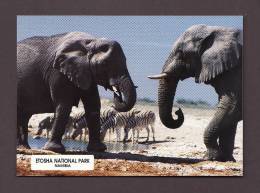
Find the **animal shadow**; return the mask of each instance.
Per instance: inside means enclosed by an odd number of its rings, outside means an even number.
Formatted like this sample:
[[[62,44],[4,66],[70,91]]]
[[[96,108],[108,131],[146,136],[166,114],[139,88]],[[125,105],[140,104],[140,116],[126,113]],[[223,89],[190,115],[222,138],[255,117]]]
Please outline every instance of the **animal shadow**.
[[[87,154],[94,155],[95,159],[122,159],[131,161],[150,162],[157,162],[173,164],[173,163],[178,164],[182,164],[180,163],[187,164],[192,164],[204,161],[206,160],[200,159],[183,158],[169,157],[153,156],[149,156],[138,154],[128,153],[130,152],[114,153],[107,152],[99,153],[93,153],[87,152]]]
[[[149,145],[154,144],[161,143],[170,142],[167,140],[161,140],[159,141],[142,141],[137,143],[140,144]]]

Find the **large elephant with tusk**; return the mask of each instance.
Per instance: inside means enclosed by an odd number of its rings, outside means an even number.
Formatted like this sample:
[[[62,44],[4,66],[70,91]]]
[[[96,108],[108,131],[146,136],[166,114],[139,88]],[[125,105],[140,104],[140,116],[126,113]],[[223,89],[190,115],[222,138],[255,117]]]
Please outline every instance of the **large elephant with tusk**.
[[[70,33],[61,34],[45,37],[32,37],[21,41],[17,43],[17,74],[18,78],[17,129],[18,127],[17,140],[18,146],[22,147],[29,148],[27,139],[28,133],[27,128],[28,121],[33,114],[55,112],[54,122],[52,126],[52,136],[45,145],[44,149],[50,150],[56,152],[64,152],[65,148],[61,142],[72,106],[77,106],[81,98],[84,106],[86,119],[88,123],[89,131],[89,138],[88,151],[103,151],[107,148],[100,140],[100,100],[97,85],[100,85],[114,92],[114,108],[119,111],[123,112],[128,111],[133,107],[136,101],[136,88],[131,78],[126,65],[126,58],[122,49],[118,42],[102,38],[97,38],[82,32],[72,32]]]
[[[181,109],[174,112],[179,116],[176,120],[172,118],[172,107],[177,85],[179,80],[183,80],[190,77],[194,77],[196,82],[208,84],[214,87],[219,97],[219,102],[216,113],[204,132],[204,142],[207,148],[206,158],[210,160],[229,161],[235,161],[233,157],[234,142],[237,124],[242,118],[242,32],[237,29],[217,26],[195,25],[185,31],[177,40],[174,44],[171,52],[162,69],[162,73],[154,76],[150,76],[151,79],[159,79],[158,97],[159,115],[162,122],[166,127],[175,129],[181,126],[184,120],[184,116]]]

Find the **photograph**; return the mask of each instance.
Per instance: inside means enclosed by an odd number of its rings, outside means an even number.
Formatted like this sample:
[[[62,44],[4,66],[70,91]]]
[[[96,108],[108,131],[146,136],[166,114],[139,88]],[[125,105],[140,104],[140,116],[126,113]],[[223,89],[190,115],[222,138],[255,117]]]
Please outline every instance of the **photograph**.
[[[21,176],[165,176],[243,176],[244,171],[243,162],[243,43],[243,15],[210,15],[204,16],[194,15],[186,16],[182,15],[162,16],[94,15],[17,15],[17,118],[16,175]]]

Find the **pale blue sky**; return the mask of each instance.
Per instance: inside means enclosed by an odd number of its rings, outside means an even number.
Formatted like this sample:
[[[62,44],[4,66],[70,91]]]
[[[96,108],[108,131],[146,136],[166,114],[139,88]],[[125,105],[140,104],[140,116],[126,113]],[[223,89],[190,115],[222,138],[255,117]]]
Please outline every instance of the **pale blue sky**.
[[[139,98],[147,97],[157,101],[157,92],[158,82],[150,80],[146,76],[161,72],[161,69],[170,52],[172,45],[179,35],[192,25],[199,24],[218,25],[243,29],[243,16],[17,16],[17,41],[21,40],[28,37],[42,35],[50,35],[73,31],[81,31],[89,33],[97,37],[104,37],[118,41],[121,44],[127,58],[128,68],[135,84],[138,85],[137,93]],[[177,90],[176,98],[182,98],[196,100],[200,99],[208,102],[214,106],[217,102],[217,95],[212,87],[201,84],[196,84],[192,78],[179,82]],[[100,96],[112,97],[112,93],[104,91],[104,89],[100,88]]]

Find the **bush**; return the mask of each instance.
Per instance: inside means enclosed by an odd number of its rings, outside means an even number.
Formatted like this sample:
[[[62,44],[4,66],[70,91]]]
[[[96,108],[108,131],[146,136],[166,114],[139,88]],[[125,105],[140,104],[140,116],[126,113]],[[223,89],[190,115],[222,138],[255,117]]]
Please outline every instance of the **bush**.
[[[143,97],[145,98],[141,98],[137,99],[138,102],[149,103],[155,103],[155,100],[149,99],[151,98]]]
[[[209,103],[200,99],[196,101],[188,99],[180,98],[182,99],[178,99],[175,101],[179,104],[186,105],[201,106],[211,106]]]

